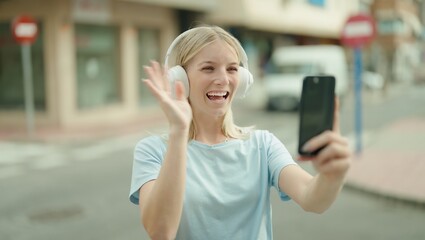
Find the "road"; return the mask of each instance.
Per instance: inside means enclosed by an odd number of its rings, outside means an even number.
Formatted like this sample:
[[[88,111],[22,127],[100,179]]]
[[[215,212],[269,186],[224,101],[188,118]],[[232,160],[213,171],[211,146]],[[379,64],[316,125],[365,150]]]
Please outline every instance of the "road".
[[[127,239],[149,239],[140,224],[138,208],[128,202],[128,197],[132,160],[132,149],[139,136],[133,135],[92,142],[86,142],[61,145],[54,143],[47,144],[37,143],[0,143],[0,240],[97,239]],[[344,188],[334,205],[325,213],[321,215],[305,213],[294,202],[279,202],[276,192],[272,192],[274,231],[274,238],[291,240],[304,239],[361,239],[388,240],[403,239],[414,240],[425,239],[425,230],[423,226],[425,219],[425,208],[406,204],[378,197],[348,188]],[[391,121],[408,116],[425,116],[425,108],[416,106],[425,106],[425,88],[394,88],[389,97],[384,97],[374,94],[368,94],[364,101],[364,134],[369,135]],[[291,152],[295,151],[297,135],[297,114],[293,113],[269,112],[236,106],[235,111],[236,120],[243,125],[256,124],[257,128],[265,128],[276,134],[288,147]],[[342,133],[352,137],[354,122],[352,99],[348,98],[344,103],[341,113]],[[308,171],[312,171],[310,165],[302,164]]]

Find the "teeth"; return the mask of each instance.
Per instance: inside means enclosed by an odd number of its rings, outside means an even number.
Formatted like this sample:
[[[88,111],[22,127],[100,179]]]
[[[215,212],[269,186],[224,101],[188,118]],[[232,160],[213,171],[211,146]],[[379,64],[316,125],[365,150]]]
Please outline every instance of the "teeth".
[[[207,93],[208,96],[219,96],[223,97],[228,93],[226,92],[210,92],[212,93]]]

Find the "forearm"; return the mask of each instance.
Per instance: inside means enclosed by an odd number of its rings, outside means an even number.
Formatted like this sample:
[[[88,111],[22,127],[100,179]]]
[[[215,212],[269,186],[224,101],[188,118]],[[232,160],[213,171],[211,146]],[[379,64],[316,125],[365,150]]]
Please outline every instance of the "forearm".
[[[344,183],[344,177],[336,178],[330,178],[323,175],[319,173],[315,177],[311,179],[305,191],[302,207],[307,211],[319,213],[322,213],[328,209],[335,200],[342,188]]]
[[[164,161],[159,174],[152,189],[147,198],[142,210],[143,215],[142,216],[143,223],[147,231],[153,235],[159,234],[173,235],[177,230],[180,220],[182,211],[185,188],[186,168],[187,135],[186,131],[171,131],[168,140],[168,146]]]

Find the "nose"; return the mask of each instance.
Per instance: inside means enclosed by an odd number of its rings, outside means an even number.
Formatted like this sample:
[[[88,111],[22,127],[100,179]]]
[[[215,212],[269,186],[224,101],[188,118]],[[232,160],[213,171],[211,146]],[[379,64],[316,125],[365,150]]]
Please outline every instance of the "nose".
[[[217,74],[214,79],[214,82],[219,85],[228,85],[230,83],[230,79],[229,75],[227,71],[227,69],[223,68],[225,69],[219,69],[221,70],[217,71]]]

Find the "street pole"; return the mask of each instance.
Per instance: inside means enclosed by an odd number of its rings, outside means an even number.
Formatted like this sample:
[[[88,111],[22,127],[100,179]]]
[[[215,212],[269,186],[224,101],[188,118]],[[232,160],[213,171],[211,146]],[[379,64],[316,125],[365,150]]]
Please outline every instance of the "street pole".
[[[28,137],[31,139],[34,135],[34,93],[33,80],[32,73],[31,50],[31,46],[36,40],[38,33],[38,28],[36,20],[30,16],[26,15],[20,15],[13,20],[11,28],[13,36],[17,43],[21,44],[21,53],[23,72],[23,79],[25,104],[25,108],[27,131]]]
[[[356,137],[355,148],[355,152],[358,156],[362,150],[362,76],[363,67],[362,64],[362,46],[372,41],[376,34],[376,25],[373,17],[367,14],[363,13],[358,13],[349,17],[346,22],[343,28],[341,35],[341,42],[345,45],[353,48],[354,52],[354,76],[355,84],[354,82],[355,98],[355,131]]]
[[[32,73],[31,50],[31,46],[29,43],[21,44],[21,52],[23,67],[23,83],[24,87],[25,105],[27,132],[29,138],[33,138],[34,134],[34,103],[33,84]]]
[[[362,51],[360,46],[358,46],[354,48],[354,55],[355,67],[354,71],[355,77],[355,127],[356,139],[355,152],[358,156],[362,151],[362,67],[363,69],[362,62]]]

